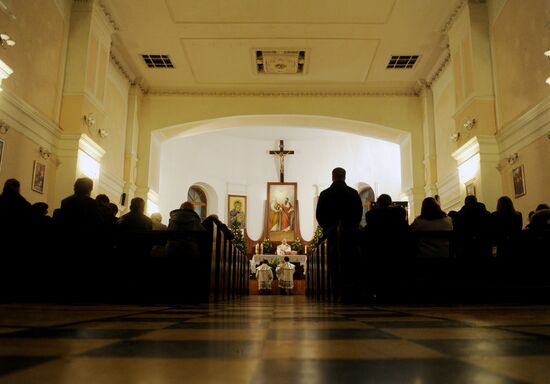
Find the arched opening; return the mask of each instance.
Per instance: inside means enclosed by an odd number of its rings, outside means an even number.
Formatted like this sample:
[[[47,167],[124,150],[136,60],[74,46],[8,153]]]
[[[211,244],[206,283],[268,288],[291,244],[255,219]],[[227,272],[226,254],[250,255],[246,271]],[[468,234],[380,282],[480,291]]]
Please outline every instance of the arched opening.
[[[207,206],[208,202],[207,199],[206,194],[202,188],[197,185],[192,185],[189,189],[187,195],[187,201],[192,202],[195,212],[200,216],[201,220],[205,219],[207,215]]]
[[[349,184],[360,192],[366,184],[361,180],[367,180],[380,189],[380,193],[389,193],[396,200],[409,200],[412,187],[411,144],[410,133],[400,130],[364,122],[321,116],[281,115],[266,115],[262,116],[237,116],[183,124],[153,131],[153,139],[158,145],[151,146],[151,157],[159,160],[151,163],[156,169],[149,169],[150,175],[156,173],[162,175],[156,180],[150,180],[151,188],[159,192],[161,212],[169,212],[176,203],[176,196],[193,185],[207,184],[212,191],[202,189],[208,199],[208,214],[217,214],[223,222],[228,222],[228,195],[247,195],[247,232],[252,240],[259,239],[264,222],[266,183],[279,180],[279,160],[267,153],[277,147],[279,139],[285,139],[285,148],[296,151],[295,155],[285,158],[285,182],[298,181],[298,193],[301,235],[307,240],[312,237],[316,225],[315,208],[318,194],[330,185],[330,173],[333,167],[342,166],[347,169]],[[195,163],[197,158],[201,159],[199,169],[189,168],[183,173],[171,165]],[[380,175],[390,175],[396,183],[390,185],[383,181],[377,181]],[[370,141],[375,144],[365,150],[360,143]],[[389,154],[393,157],[389,161],[384,157]]]

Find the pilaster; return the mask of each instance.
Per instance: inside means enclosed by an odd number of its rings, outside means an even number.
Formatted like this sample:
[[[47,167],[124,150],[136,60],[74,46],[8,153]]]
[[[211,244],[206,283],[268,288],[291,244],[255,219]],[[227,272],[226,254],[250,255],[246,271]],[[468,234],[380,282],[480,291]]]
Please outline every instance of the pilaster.
[[[494,210],[496,202],[502,194],[502,187],[501,183],[496,181],[501,179],[498,171],[499,159],[499,150],[497,141],[494,136],[477,136],[472,138],[451,155],[457,161],[461,196],[466,197],[466,184],[473,184],[475,187],[475,193],[479,201],[486,203],[489,210]]]
[[[438,194],[437,187],[437,182],[438,178],[437,173],[437,161],[436,138],[435,128],[434,107],[433,93],[431,88],[424,83],[420,94],[423,111],[423,128],[424,150],[424,155],[423,164],[424,162],[425,184],[424,188],[426,196],[433,196]]]

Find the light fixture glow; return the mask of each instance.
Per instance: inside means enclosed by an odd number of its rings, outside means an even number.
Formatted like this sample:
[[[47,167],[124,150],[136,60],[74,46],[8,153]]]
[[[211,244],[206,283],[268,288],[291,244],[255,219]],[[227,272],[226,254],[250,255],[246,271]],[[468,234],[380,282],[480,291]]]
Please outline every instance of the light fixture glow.
[[[544,52],[544,54],[545,56],[550,58],[550,50],[548,50]]]
[[[2,33],[0,35],[0,45],[3,47],[9,46],[10,47],[14,46],[16,43],[8,34]]]

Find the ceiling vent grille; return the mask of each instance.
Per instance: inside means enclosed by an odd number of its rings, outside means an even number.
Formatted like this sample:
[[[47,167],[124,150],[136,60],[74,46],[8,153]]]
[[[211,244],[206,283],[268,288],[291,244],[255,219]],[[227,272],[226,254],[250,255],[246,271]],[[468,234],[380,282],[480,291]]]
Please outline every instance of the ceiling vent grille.
[[[418,55],[392,55],[387,65],[386,69],[412,69],[415,65],[420,56]]]
[[[255,54],[256,72],[259,74],[299,74],[304,73],[305,61],[305,50],[256,50]]]
[[[153,55],[143,54],[141,55],[146,65],[150,68],[174,68],[174,66],[169,56],[167,55]]]

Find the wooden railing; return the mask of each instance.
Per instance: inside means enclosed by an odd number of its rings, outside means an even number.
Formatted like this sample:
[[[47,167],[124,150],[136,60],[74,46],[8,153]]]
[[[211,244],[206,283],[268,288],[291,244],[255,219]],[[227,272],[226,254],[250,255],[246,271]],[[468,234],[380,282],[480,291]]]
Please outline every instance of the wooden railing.
[[[0,281],[0,301],[125,302],[160,304],[167,304],[226,301],[248,294],[248,263],[246,255],[233,245],[230,231],[219,221],[213,220],[204,232],[162,231],[132,232],[127,233],[75,234],[51,233],[36,240],[35,234],[11,234],[2,239],[3,247],[0,260],[0,267],[4,276]],[[162,247],[170,241],[179,241],[183,239],[198,244],[197,252],[188,252],[184,249],[181,253],[154,257],[149,253],[153,246]]]
[[[359,259],[347,259],[348,255],[337,255],[342,244],[336,244],[338,237],[324,239],[308,257],[307,278],[308,295],[314,299],[331,301],[345,299],[354,302],[399,302],[403,303],[434,302],[550,302],[550,232],[539,232],[523,231],[510,238],[500,238],[487,234],[473,238],[450,231],[438,232],[410,232],[399,235],[361,232],[356,235],[361,248]],[[448,257],[425,258],[418,254],[418,246],[421,241],[446,240]],[[334,284],[338,279],[339,270],[334,265],[339,258],[344,263],[352,263],[351,268],[344,268],[343,282],[352,288],[346,291]]]

